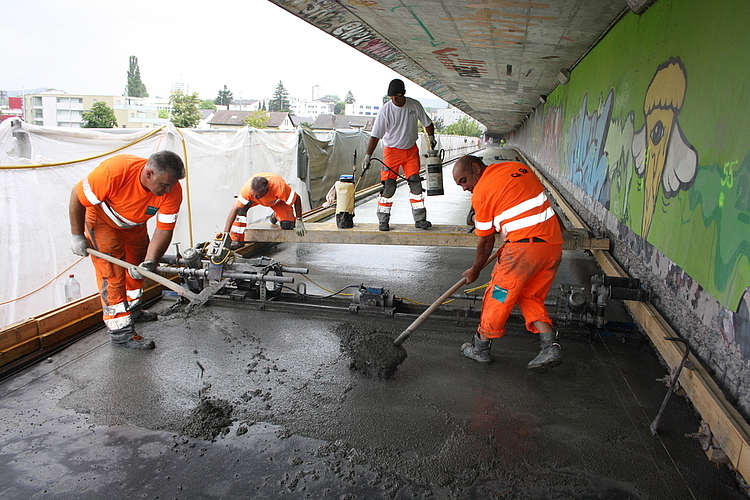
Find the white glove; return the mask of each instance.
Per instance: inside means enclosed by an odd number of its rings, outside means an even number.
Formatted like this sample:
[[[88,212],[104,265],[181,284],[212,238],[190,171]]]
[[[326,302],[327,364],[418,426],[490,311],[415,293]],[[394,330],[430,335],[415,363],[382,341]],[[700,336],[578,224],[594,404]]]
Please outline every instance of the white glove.
[[[83,257],[87,257],[88,255],[86,248],[92,248],[87,238],[83,235],[72,235],[72,240],[71,249],[74,254]]]
[[[295,231],[297,236],[304,236],[307,232],[304,225],[302,218],[298,218],[295,225]]]
[[[363,173],[369,168],[371,159],[371,155],[367,153],[364,157],[362,165],[362,173]]]
[[[141,269],[152,272],[156,269],[156,262],[149,260],[143,262],[137,266],[131,266],[128,270],[130,277],[137,280],[141,280],[146,278],[138,270]]]
[[[435,150],[437,143],[436,139],[434,135],[429,135],[428,138],[429,138],[430,150]]]

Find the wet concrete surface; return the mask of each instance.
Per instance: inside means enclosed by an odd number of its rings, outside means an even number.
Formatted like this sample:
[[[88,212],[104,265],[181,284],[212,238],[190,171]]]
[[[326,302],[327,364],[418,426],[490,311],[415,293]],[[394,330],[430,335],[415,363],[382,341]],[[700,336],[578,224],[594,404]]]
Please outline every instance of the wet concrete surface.
[[[164,499],[303,498],[710,499],[746,498],[730,471],[707,460],[698,443],[683,436],[698,430],[699,421],[681,397],[671,397],[657,437],[648,430],[666,393],[663,369],[647,343],[623,343],[567,329],[562,340],[564,364],[546,375],[528,372],[524,367],[537,353],[538,341],[513,317],[506,336],[492,344],[492,365],[482,366],[460,356],[460,345],[471,338],[476,321],[437,314],[423,323],[403,345],[408,355],[390,379],[369,378],[351,368],[345,345],[349,334],[398,336],[414,318],[303,309],[281,313],[248,304],[210,303],[189,316],[167,313],[173,302],[164,300],[154,307],[165,314],[156,322],[139,325],[140,334],[156,339],[157,349],[148,353],[112,347],[104,331],[94,333],[43,362],[0,382],[0,498],[47,499],[156,498]],[[305,265],[316,283],[332,290],[359,283],[390,289],[396,295],[428,304],[454,283],[473,260],[473,250],[299,244],[274,247],[266,254],[287,265]],[[590,274],[599,272],[592,258],[580,251],[566,251],[558,282],[588,285]],[[460,193],[453,198],[452,210],[466,216]],[[615,303],[609,312],[618,322],[628,319]],[[327,293],[308,282],[308,293]],[[487,282],[487,268],[475,285]]]

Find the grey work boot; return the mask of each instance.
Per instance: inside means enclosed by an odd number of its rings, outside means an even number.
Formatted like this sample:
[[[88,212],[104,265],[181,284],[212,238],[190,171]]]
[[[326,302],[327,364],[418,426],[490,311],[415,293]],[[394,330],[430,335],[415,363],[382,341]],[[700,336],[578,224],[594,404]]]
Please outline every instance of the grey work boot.
[[[477,335],[474,335],[473,339],[473,343],[464,343],[461,348],[461,353],[465,356],[481,364],[486,365],[491,363],[490,352],[491,344],[491,340],[482,341]]]
[[[383,231],[390,231],[389,223],[390,217],[390,213],[381,212],[377,212],[377,216],[379,224],[378,230]]]
[[[558,366],[562,363],[561,347],[557,340],[557,332],[550,332],[548,333],[540,333],[541,348],[539,353],[527,366],[528,370],[538,373],[545,373]]]
[[[426,220],[426,211],[425,207],[420,209],[413,209],[412,212],[415,223],[415,227],[421,229],[426,229],[432,226],[431,222]]]
[[[134,329],[131,327],[110,331],[109,333],[112,344],[117,346],[134,349],[143,350],[150,350],[155,348],[155,344],[153,340],[144,338],[136,333]]]

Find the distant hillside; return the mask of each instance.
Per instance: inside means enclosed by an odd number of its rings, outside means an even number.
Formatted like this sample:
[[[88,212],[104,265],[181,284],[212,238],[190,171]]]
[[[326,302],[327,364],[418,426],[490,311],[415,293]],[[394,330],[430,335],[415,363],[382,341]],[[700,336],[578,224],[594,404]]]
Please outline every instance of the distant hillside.
[[[20,97],[24,95],[39,93],[44,91],[49,88],[34,88],[36,89],[13,90],[7,91],[7,97]]]

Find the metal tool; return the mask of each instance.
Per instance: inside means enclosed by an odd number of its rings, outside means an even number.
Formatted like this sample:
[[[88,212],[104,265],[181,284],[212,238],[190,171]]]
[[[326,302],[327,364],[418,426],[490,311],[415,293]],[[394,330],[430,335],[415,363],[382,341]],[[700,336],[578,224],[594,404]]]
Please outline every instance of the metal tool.
[[[197,294],[158,274],[139,267],[138,272],[142,275],[178,293],[181,296],[191,301],[185,312],[191,312],[202,305],[226,283],[226,279],[213,282],[202,290]],[[104,253],[88,248],[88,253],[92,255],[124,268],[128,269],[135,265],[116,258]]]
[[[394,342],[394,346],[399,346],[410,336],[412,332],[426,320],[442,303],[462,286],[466,283],[466,278],[462,277],[461,279],[445,292],[435,301],[399,335]],[[496,259],[499,249],[494,251],[485,264],[483,268]]]
[[[690,353],[687,341],[679,337],[665,337],[665,340],[676,342],[680,342],[684,344],[685,348],[682,359],[670,381],[669,389],[663,401],[659,411],[656,417],[650,426],[651,435],[656,435],[660,420],[667,403],[671,395],[674,391],[675,387],[678,382],[679,376],[684,365]]]

